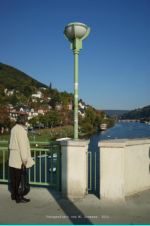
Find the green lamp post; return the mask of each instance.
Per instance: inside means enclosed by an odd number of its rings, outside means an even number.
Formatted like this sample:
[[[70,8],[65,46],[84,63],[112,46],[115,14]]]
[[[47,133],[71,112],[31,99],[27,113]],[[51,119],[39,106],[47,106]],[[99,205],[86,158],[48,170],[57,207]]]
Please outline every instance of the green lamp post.
[[[81,23],[71,23],[67,25],[63,31],[65,38],[71,42],[71,50],[73,50],[74,54],[74,140],[78,140],[78,57],[80,49],[82,49],[82,41],[89,35],[90,29],[85,24]]]

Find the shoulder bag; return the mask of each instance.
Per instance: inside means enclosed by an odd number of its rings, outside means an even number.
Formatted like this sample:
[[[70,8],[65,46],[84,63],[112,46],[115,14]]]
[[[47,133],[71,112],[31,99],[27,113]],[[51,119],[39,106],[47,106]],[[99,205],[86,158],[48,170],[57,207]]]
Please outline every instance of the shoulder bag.
[[[22,163],[21,174],[21,176],[18,189],[18,195],[20,196],[24,196],[28,194],[30,190],[30,187],[27,174],[26,165],[25,167]]]

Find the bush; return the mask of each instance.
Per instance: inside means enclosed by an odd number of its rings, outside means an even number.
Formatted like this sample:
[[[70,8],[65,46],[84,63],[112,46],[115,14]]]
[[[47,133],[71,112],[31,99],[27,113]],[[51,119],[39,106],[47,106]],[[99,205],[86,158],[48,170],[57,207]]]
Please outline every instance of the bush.
[[[87,132],[91,132],[93,130],[93,126],[89,123],[88,122],[84,124],[83,127],[84,131]]]
[[[103,123],[106,124],[107,124],[107,128],[113,127],[115,124],[115,120],[113,119],[103,119],[102,121],[102,125]]]
[[[84,123],[83,122],[79,122],[78,125],[82,127],[83,127]]]

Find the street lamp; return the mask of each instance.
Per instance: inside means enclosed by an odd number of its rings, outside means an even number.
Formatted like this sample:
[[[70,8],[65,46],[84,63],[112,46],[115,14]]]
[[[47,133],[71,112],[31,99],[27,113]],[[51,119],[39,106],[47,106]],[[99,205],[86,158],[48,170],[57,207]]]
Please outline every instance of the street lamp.
[[[71,42],[71,50],[73,50],[74,54],[74,140],[78,140],[78,57],[80,49],[82,49],[82,41],[89,35],[90,29],[85,24],[81,23],[78,23],[74,22],[76,23],[71,23],[67,25],[63,31],[65,38]]]

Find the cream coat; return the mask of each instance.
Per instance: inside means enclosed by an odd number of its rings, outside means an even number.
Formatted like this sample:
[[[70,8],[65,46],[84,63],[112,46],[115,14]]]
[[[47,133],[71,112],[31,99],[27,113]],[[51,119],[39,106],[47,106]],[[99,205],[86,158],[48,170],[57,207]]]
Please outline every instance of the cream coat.
[[[21,167],[22,163],[27,161],[27,163],[26,167],[28,168],[35,164],[35,163],[31,157],[31,154],[29,140],[27,136],[27,132],[24,128],[24,127],[18,124],[17,124],[12,128],[11,133],[10,143],[9,145],[10,153],[9,162],[9,166],[12,167],[16,168],[21,169]]]

